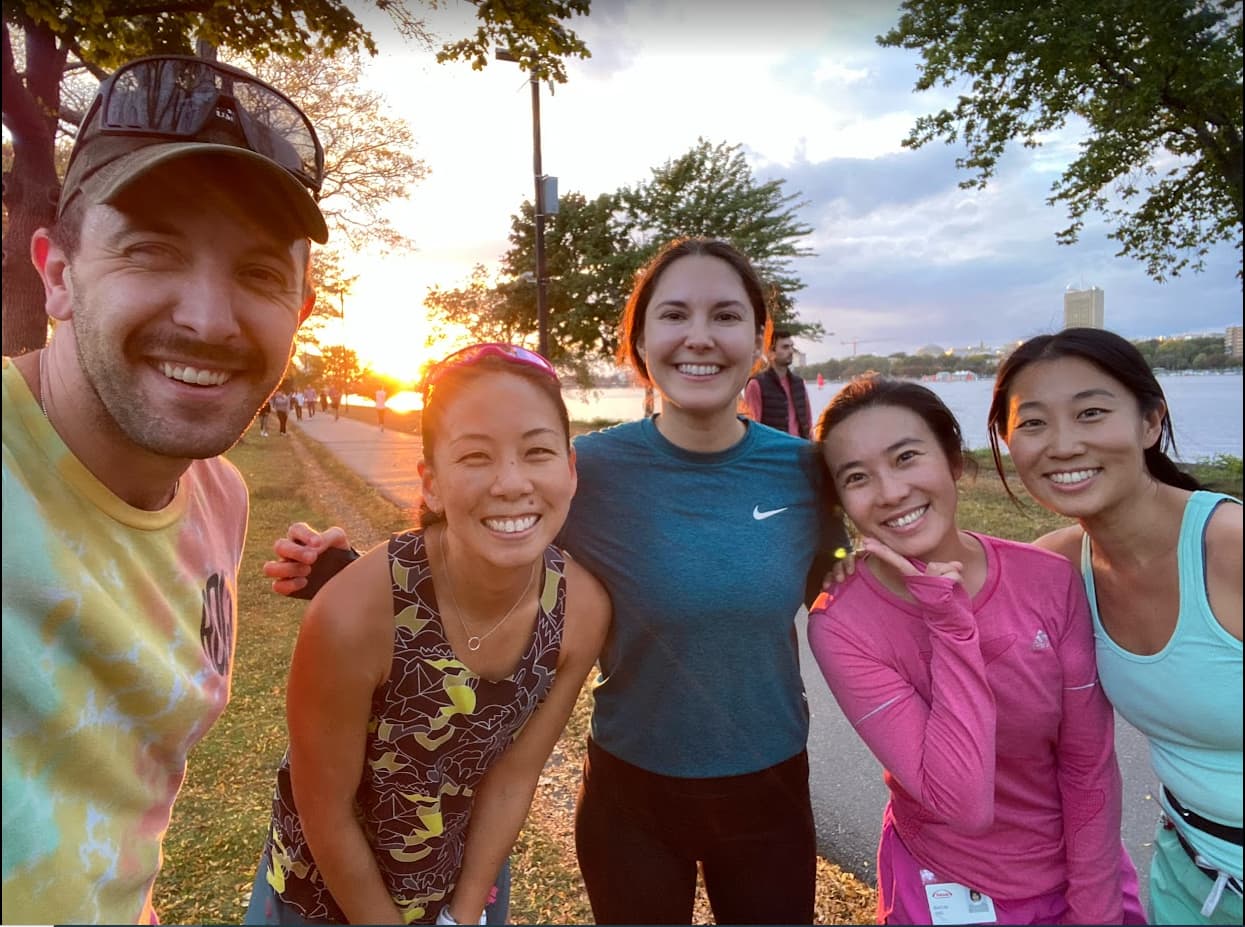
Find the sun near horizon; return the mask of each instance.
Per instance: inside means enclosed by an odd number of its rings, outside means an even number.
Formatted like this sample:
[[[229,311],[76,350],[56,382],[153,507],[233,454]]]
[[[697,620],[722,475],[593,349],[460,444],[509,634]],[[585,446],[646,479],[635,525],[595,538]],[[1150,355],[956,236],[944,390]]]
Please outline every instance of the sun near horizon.
[[[402,257],[379,258],[369,255],[349,255],[351,271],[358,274],[356,282],[341,304],[342,317],[326,320],[318,336],[320,346],[342,345],[356,352],[361,365],[396,383],[403,390],[417,390],[427,366],[458,347],[458,339],[428,345],[429,329],[423,299],[434,285],[451,288],[463,285],[466,280],[458,280],[459,268],[430,268],[415,254]],[[440,271],[441,280],[430,279]]]

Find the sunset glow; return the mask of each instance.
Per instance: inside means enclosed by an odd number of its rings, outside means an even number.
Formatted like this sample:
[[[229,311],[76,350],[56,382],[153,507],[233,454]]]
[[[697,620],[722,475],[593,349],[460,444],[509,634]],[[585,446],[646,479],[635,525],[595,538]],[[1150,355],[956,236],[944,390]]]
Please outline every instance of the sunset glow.
[[[1057,326],[1062,295],[1069,281],[1106,290],[1108,326],[1130,338],[1171,333],[1172,306],[1183,306],[1180,324],[1190,331],[1207,331],[1240,321],[1236,251],[1227,243],[1212,250],[1206,272],[1154,283],[1139,263],[1117,258],[1101,221],[1090,222],[1075,248],[1055,242],[1066,216],[1046,203],[1053,177],[1077,154],[1081,129],[1074,125],[1043,137],[1040,149],[1014,149],[988,190],[965,190],[954,147],[905,148],[902,141],[919,115],[956,101],[950,88],[913,95],[918,53],[879,48],[874,38],[897,20],[894,3],[779,1],[773,4],[717,4],[712,16],[699,15],[691,5],[629,0],[600,6],[576,24],[594,54],[567,64],[567,84],[541,88],[542,172],[558,178],[559,193],[590,198],[644,181],[653,169],[685,152],[700,139],[742,144],[758,181],[783,180],[810,232],[800,243],[813,252],[791,263],[803,286],[796,301],[800,318],[833,333],[820,340],[797,339],[808,363],[853,354],[858,344],[911,353],[922,345],[1003,344]],[[414,385],[423,365],[466,343],[463,336],[428,348],[423,302],[430,288],[466,286],[476,264],[496,274],[510,245],[511,219],[533,195],[532,114],[529,82],[517,68],[494,62],[478,73],[465,64],[437,64],[434,53],[407,46],[377,11],[371,20],[381,52],[361,76],[416,133],[412,152],[431,172],[388,208],[391,219],[415,247],[382,255],[345,253],[346,272],[359,278],[344,300],[345,324],[327,329],[320,344],[350,346],[374,372]],[[676,73],[692,73],[713,90],[693,106],[656,107]],[[437,32],[447,35],[471,31],[472,4],[445,4],[429,14]]]
[[[428,346],[429,329],[422,300],[434,285],[452,289],[467,282],[458,265],[443,266],[434,262],[368,255],[347,255],[349,272],[359,275],[355,285],[342,302],[343,318],[327,321],[318,337],[321,345],[343,345],[358,353],[360,364],[407,387],[417,387],[427,366],[464,343],[460,338]]]
[[[886,339],[887,349],[911,353],[923,345],[1003,344],[1054,326],[1069,281],[1104,288],[1110,327],[1131,338],[1171,333],[1172,306],[1181,306],[1181,325],[1191,331],[1218,329],[1241,318],[1236,252],[1229,242],[1212,249],[1206,271],[1156,284],[1140,263],[1119,258],[1102,221],[1090,221],[1076,247],[1058,244],[1054,234],[1068,224],[1064,210],[1047,204],[1052,180],[1078,153],[1082,130],[1075,123],[1045,136],[1039,149],[1013,148],[987,190],[965,190],[957,145],[907,149],[902,142],[919,116],[956,103],[955,87],[913,94],[920,63],[917,50],[880,48],[874,38],[896,24],[899,4],[858,1],[699,4],[625,0],[599,4],[572,24],[593,52],[590,59],[567,61],[567,83],[540,87],[541,172],[558,178],[559,193],[590,198],[647,180],[653,169],[689,150],[699,139],[743,145],[757,181],[783,180],[810,232],[800,243],[813,253],[791,263],[804,286],[797,298],[799,317],[838,334],[797,343],[810,362],[851,355],[857,342]],[[349,341],[386,371],[410,376],[411,354],[375,328],[389,328],[388,316],[417,311],[430,285],[463,286],[477,263],[497,272],[510,244],[511,219],[533,195],[533,117],[528,80],[515,66],[493,60],[480,72],[463,63],[437,64],[434,53],[407,45],[372,4],[368,17],[380,49],[362,77],[415,132],[413,152],[431,171],[391,208],[395,225],[415,242],[415,249],[349,267],[361,275],[358,292],[346,298]],[[464,35],[473,30],[474,4],[454,3],[428,10],[430,27],[439,35]],[[696,86],[712,87],[691,105],[654,106],[695,75]]]
[[[319,339],[322,345],[340,344],[355,351],[361,364],[386,377],[391,377],[405,385],[417,384],[426,360],[425,344],[427,329],[422,302],[424,287],[420,286],[418,297],[414,298],[411,289],[374,264],[357,259],[359,278],[354,289],[343,301],[343,318],[329,321],[324,327]]]

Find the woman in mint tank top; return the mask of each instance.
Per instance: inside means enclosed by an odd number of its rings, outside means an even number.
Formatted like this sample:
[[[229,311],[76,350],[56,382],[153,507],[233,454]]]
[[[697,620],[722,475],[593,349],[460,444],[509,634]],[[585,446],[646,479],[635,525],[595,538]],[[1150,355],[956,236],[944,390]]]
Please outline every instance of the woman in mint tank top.
[[[1148,738],[1152,763],[1162,785],[1159,798],[1162,810],[1151,868],[1149,908],[1153,923],[1242,923],[1242,512],[1238,499],[1206,491],[1176,466],[1172,424],[1162,389],[1139,351],[1128,341],[1108,331],[1075,328],[1025,341],[999,368],[988,421],[997,469],[1003,475],[999,440],[1005,441],[1024,488],[1043,506],[1078,523],[1042,537],[1035,543],[1062,554],[1081,570],[1093,620],[1099,677],[1115,708]]]

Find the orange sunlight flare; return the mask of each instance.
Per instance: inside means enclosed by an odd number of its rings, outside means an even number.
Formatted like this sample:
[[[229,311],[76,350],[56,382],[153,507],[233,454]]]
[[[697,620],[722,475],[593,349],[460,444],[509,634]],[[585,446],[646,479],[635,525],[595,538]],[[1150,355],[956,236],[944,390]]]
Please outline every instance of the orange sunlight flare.
[[[432,284],[426,276],[446,269],[425,267],[410,260],[383,259],[365,255],[351,255],[350,267],[358,274],[356,284],[342,301],[343,317],[327,322],[319,340],[322,345],[341,344],[355,351],[361,364],[383,377],[395,380],[399,389],[417,390],[427,367],[464,344],[464,340],[448,340],[427,347],[429,332],[422,299]],[[414,408],[420,407],[417,394],[414,398]],[[456,285],[450,276],[445,286]]]

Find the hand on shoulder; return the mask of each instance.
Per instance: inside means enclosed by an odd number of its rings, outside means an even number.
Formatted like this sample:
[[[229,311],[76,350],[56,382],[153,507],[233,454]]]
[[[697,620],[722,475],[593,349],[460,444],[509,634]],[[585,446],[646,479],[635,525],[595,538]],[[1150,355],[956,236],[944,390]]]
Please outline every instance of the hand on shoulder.
[[[335,526],[319,532],[301,521],[288,526],[287,534],[274,542],[273,549],[278,559],[265,562],[262,568],[263,574],[274,580],[271,586],[273,592],[281,595],[292,596],[306,586],[308,577],[321,552],[330,548],[351,549],[345,530]]]

